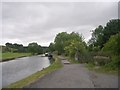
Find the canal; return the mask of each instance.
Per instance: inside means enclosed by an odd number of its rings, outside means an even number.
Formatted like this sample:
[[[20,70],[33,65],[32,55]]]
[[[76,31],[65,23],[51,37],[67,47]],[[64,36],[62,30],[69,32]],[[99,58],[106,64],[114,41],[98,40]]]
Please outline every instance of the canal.
[[[41,57],[39,54],[38,56],[34,56],[28,57],[18,58],[15,60],[13,60],[5,62],[0,63],[0,66],[2,66],[2,87],[6,87],[6,86],[10,85],[10,84],[25,78],[34,73],[43,69],[44,68],[48,67],[50,65],[50,61],[49,61],[48,57]]]

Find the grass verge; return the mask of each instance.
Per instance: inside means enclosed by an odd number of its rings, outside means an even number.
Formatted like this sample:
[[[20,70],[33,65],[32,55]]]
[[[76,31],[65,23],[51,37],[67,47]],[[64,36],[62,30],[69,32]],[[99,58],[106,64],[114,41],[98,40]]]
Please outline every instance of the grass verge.
[[[10,85],[6,88],[1,89],[4,90],[8,89],[7,88],[11,90],[17,88],[22,88],[26,86],[27,85],[28,85],[33,82],[39,78],[40,78],[45,75],[60,68],[62,67],[61,60],[56,57],[55,58],[55,62],[48,67],[46,68],[41,71],[39,71],[34,74],[33,74],[26,78],[16,82]]]
[[[111,74],[118,75],[118,71],[119,72],[116,68],[116,70],[112,70],[104,66],[95,66],[94,64],[88,63],[90,64],[86,64],[86,67],[90,70],[96,71],[96,72],[100,73],[104,73]]]
[[[10,52],[6,53],[2,53],[2,60],[0,61],[6,61],[17,58],[27,56],[31,56],[31,53],[13,53]]]

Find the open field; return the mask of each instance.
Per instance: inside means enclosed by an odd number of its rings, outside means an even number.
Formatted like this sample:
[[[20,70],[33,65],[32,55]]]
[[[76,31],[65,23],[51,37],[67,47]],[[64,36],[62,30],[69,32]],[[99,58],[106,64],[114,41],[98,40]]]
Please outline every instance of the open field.
[[[17,58],[26,56],[30,56],[32,54],[30,53],[13,53],[10,52],[6,53],[2,53],[2,60],[0,60],[1,61],[6,61]]]

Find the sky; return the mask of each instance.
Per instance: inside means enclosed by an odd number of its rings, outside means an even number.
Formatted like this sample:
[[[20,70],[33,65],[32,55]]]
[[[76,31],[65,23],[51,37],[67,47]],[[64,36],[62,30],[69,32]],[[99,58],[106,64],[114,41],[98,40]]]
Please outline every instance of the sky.
[[[61,32],[66,32],[70,33],[74,31],[74,32],[78,32],[78,33],[83,35],[86,42],[91,38],[91,33],[90,31],[95,29],[97,26],[101,25],[105,26],[105,25],[109,20],[118,18],[118,2],[6,2],[8,1],[0,3],[2,6],[0,12],[2,12],[2,18],[0,18],[0,27],[2,27],[2,39],[0,42],[0,44],[4,45],[6,42],[22,44],[25,46],[32,42],[37,42],[39,45],[44,46],[50,46],[48,45],[52,42],[54,42],[55,35]]]

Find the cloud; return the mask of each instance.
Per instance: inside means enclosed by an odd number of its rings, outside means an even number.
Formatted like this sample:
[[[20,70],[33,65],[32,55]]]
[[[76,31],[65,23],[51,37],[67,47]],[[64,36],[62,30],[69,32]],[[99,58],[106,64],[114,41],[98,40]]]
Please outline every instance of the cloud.
[[[42,2],[38,3],[32,2],[33,3],[27,2],[5,2],[3,3],[2,4],[2,23],[3,31],[2,33],[3,39],[1,43],[1,44],[5,44],[6,42],[19,43],[23,43],[21,44],[26,45],[30,42],[36,41],[38,44],[48,46],[50,42],[53,42],[55,37],[57,33],[64,31],[69,32],[75,31],[76,32],[82,33],[87,42],[91,35],[90,32],[90,30],[92,30],[99,25],[105,25],[108,21],[109,20],[113,18],[117,18],[118,12],[118,6],[117,2],[71,2],[61,2],[57,3],[53,2]]]

